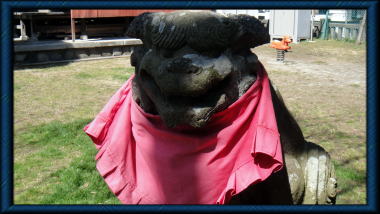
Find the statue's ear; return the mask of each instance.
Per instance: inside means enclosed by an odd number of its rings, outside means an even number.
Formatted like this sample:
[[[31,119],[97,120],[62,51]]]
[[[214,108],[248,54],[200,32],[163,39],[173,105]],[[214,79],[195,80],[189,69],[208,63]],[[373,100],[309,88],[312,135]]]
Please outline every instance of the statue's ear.
[[[236,50],[249,48],[253,48],[270,42],[270,36],[268,30],[261,21],[252,16],[241,14],[239,15],[234,15],[228,16],[233,20],[239,24],[239,29],[236,34],[232,42],[231,47]]]
[[[130,24],[127,31],[126,35],[130,37],[141,39],[145,45],[151,44],[150,43],[149,33],[147,33],[148,29],[147,28],[150,24],[153,16],[154,14],[149,12],[145,12],[134,18],[132,22]]]

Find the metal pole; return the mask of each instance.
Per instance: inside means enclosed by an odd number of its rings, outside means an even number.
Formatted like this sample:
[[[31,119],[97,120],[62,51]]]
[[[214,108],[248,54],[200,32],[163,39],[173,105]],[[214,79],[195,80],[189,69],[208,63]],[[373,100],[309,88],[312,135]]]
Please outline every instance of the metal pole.
[[[328,38],[329,22],[329,18],[328,20],[329,14],[329,10],[327,10],[324,22],[322,29],[322,33],[321,37],[323,40],[327,40]]]
[[[72,10],[70,10],[71,27],[71,30],[72,42],[75,42],[75,23],[73,17]]]
[[[314,16],[314,10],[311,10],[311,25],[310,29],[311,27],[310,36],[310,41],[313,41],[313,31],[314,25],[313,27],[314,20],[313,22]]]

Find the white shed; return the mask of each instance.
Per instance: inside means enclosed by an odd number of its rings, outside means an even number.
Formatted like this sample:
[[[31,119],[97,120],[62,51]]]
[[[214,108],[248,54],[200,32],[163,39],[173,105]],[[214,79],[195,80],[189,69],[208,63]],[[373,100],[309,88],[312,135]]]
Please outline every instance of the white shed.
[[[290,36],[293,40],[294,43],[298,43],[302,39],[310,39],[311,31],[311,10],[270,10],[269,29],[269,33],[271,37],[271,40],[276,39],[280,39],[284,36]]]

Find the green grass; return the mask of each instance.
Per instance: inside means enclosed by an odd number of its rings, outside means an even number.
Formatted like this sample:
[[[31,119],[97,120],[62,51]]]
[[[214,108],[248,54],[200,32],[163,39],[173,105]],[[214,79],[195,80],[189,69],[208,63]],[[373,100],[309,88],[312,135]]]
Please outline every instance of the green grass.
[[[48,121],[57,120],[63,122],[68,122],[83,118],[93,117],[100,111],[102,107],[113,94],[128,78],[134,72],[133,68],[128,66],[128,59],[124,58],[117,60],[108,59],[93,61],[71,63],[57,66],[44,66],[40,67],[15,70],[14,75],[15,80],[14,84],[15,114],[15,133],[27,127],[50,122]],[[120,69],[122,65],[125,69]]]
[[[97,152],[91,140],[83,131],[83,127],[92,120],[103,107],[111,96],[115,93],[128,78],[134,69],[128,66],[129,60],[125,58],[80,62],[51,66],[42,66],[15,70],[14,94],[15,100],[14,126],[15,130],[14,141],[14,200],[16,204],[119,204],[119,200],[113,195],[96,169],[94,158]]]
[[[82,130],[85,125],[90,122],[89,118],[68,123],[63,123],[55,121],[32,128],[31,130],[22,134],[18,137],[27,145],[39,146],[39,152],[28,154],[25,159],[15,164],[14,170],[16,175],[15,180],[24,179],[23,176],[28,175],[26,179],[30,179],[39,181],[16,196],[16,201],[27,204],[31,203],[42,204],[94,204],[109,203],[116,204],[120,203],[116,197],[111,193],[100,175],[95,169],[95,162],[94,158],[97,152],[90,139]],[[66,160],[71,162],[67,167],[60,167],[54,164],[58,160]],[[41,170],[48,173],[43,173],[43,179],[41,179]],[[21,185],[18,181],[15,185]]]
[[[344,200],[358,201],[359,198],[363,200],[364,202],[366,199],[366,193],[365,189],[362,188],[363,182],[365,185],[366,181],[366,172],[363,170],[358,171],[348,167],[343,167],[340,165],[336,163],[334,163],[337,180],[338,185],[337,198],[338,201],[343,195],[346,199]],[[357,202],[356,202],[355,204],[361,204]]]

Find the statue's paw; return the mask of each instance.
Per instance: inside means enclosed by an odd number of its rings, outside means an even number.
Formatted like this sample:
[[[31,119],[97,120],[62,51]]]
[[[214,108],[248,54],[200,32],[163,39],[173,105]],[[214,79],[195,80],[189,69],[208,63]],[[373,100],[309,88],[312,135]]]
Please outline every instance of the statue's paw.
[[[304,191],[305,187],[304,174],[304,170],[300,163],[295,157],[291,155],[285,154],[285,156],[286,168],[289,182],[292,198],[294,204],[301,204],[303,200]]]
[[[331,177],[329,178],[326,189],[327,196],[326,200],[327,204],[335,204],[336,200],[337,190],[337,182],[335,176],[333,177],[335,178]]]
[[[333,163],[331,162],[330,155],[321,147],[313,143],[307,142],[306,144],[305,161],[306,159],[305,170],[305,193],[303,201],[303,204],[335,204],[336,198],[336,193],[337,185]]]

